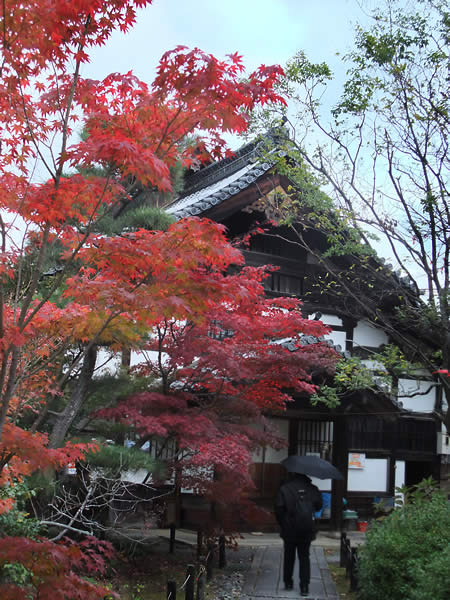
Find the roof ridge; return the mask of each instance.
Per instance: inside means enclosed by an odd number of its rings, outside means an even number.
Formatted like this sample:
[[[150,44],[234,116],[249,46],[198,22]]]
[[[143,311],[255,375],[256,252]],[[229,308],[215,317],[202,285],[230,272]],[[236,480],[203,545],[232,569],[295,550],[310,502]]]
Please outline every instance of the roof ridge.
[[[255,155],[258,147],[261,143],[261,139],[257,139],[243,145],[230,156],[214,162],[207,166],[189,175],[185,181],[186,185],[181,193],[176,200],[178,200],[214,183],[223,178],[225,170],[227,176],[232,174],[237,171],[250,162],[251,158]]]

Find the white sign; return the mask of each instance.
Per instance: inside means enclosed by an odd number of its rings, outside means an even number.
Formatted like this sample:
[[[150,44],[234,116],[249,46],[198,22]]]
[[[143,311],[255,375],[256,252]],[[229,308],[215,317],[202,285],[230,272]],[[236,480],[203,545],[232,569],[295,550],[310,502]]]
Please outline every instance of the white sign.
[[[364,469],[366,460],[366,455],[363,453],[349,453],[349,457],[348,468],[351,469]]]

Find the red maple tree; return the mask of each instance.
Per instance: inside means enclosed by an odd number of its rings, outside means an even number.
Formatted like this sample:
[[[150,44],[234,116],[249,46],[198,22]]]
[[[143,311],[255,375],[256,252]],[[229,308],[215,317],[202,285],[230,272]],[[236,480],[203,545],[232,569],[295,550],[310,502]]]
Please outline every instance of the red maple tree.
[[[144,331],[166,318],[202,322],[224,291],[223,280],[213,276],[238,258],[218,227],[199,221],[175,224],[167,233],[139,231],[109,239],[93,235],[93,224],[130,196],[138,183],[162,190],[170,189],[169,168],[180,160],[184,165],[224,152],[223,132],[240,132],[247,127],[246,111],[258,103],[281,100],[272,89],[281,71],[279,67],[263,67],[243,78],[242,60],[236,53],[221,61],[196,49],[178,48],[162,56],[154,82],[149,86],[130,73],[109,75],[102,82],[83,78],[79,72],[93,47],[104,43],[116,28],[125,31],[135,22],[137,8],[150,4],[151,0],[30,0],[25,3],[13,0],[3,3],[0,12],[1,57],[0,78],[0,462],[2,485],[39,468],[56,467],[81,456],[86,449],[70,445],[49,450],[46,437],[34,428],[27,432],[16,424],[17,415],[35,409],[59,392],[59,358],[71,342],[83,342],[84,350],[69,369],[76,370],[96,343],[133,343]],[[71,547],[13,538],[1,543],[1,562],[20,562],[37,576],[28,591],[32,597],[100,597],[104,591],[93,586],[74,588],[79,583],[59,568],[81,562]],[[50,258],[57,250],[61,263],[43,293],[41,283]],[[23,591],[2,582],[1,597],[23,598]],[[71,134],[80,121],[88,135],[75,143]],[[66,300],[55,304],[51,298],[63,286],[67,285]],[[182,143],[193,132],[198,132],[194,148]],[[17,242],[16,217],[21,215],[21,240]],[[101,175],[85,174],[101,166]],[[84,553],[95,564],[93,554]]]
[[[169,475],[174,470],[179,485],[205,495],[235,517],[234,524],[228,518],[227,527],[236,526],[239,514],[248,513],[249,502],[246,493],[253,488],[249,471],[253,452],[265,445],[281,448],[284,444],[264,416],[267,411],[283,412],[294,395],[308,395],[314,392],[318,381],[333,370],[337,357],[336,352],[323,342],[305,345],[302,339],[305,335],[320,338],[329,331],[322,323],[304,318],[301,312],[301,302],[292,298],[266,299],[262,281],[266,274],[265,270],[246,267],[236,274],[209,273],[222,282],[222,299],[202,311],[203,319],[199,321],[164,319],[153,329],[154,333],[145,349],[145,361],[134,369],[140,374],[150,377],[151,384],[148,391],[141,392],[121,400],[116,406],[99,411],[96,415],[126,424],[137,436],[139,446],[162,438],[164,454],[158,458],[166,463]]]

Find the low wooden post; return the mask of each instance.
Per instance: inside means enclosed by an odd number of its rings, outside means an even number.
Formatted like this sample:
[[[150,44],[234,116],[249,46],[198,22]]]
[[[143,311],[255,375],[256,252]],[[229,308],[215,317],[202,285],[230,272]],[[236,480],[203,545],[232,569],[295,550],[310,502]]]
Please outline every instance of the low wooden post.
[[[197,532],[197,560],[199,560],[201,556],[203,548],[203,533],[201,529],[198,529]]]
[[[340,567],[345,567],[346,565],[345,553],[346,549],[346,537],[347,537],[345,532],[341,532],[340,547]]]
[[[204,600],[205,596],[205,573],[203,569],[202,569],[200,573],[198,578],[197,585],[196,600]]]
[[[170,526],[170,534],[169,547],[169,551],[172,555],[174,553],[175,543],[175,539],[176,527],[174,523],[173,522]]]
[[[350,569],[350,591],[356,591],[358,586],[358,578],[357,580],[358,572],[357,574],[358,568],[358,563],[357,548],[351,548]]]
[[[207,581],[211,581],[213,574],[213,565],[214,551],[214,547],[212,543],[208,543],[207,547],[206,566],[206,575]]]
[[[352,550],[351,546],[350,541],[349,539],[346,539],[345,544],[345,562],[346,576],[350,578],[351,570],[351,564]]]
[[[226,566],[226,554],[225,537],[224,535],[220,535],[219,540],[219,565],[218,563],[219,568],[225,568]]]
[[[168,580],[167,583],[167,600],[176,600],[176,581],[172,580]]]
[[[195,566],[190,563],[187,567],[186,575],[185,590],[185,600],[194,600],[195,582]]]

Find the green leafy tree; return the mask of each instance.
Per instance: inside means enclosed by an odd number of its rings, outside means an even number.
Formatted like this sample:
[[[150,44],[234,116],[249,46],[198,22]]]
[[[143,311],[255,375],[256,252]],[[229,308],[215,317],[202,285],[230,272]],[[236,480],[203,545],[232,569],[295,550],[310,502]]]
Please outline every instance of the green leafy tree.
[[[366,538],[366,542],[359,552],[360,558],[358,576],[361,600],[381,600],[385,598],[392,600],[443,600],[447,598],[450,587],[450,548],[448,544],[450,533],[450,507],[444,494],[434,489],[430,480],[425,480],[415,488],[402,489],[405,501],[388,516],[377,523],[371,525]]]
[[[265,126],[281,116],[293,126],[294,134],[285,144],[285,155],[278,159],[277,168],[292,181],[292,193],[281,200],[275,210],[278,220],[290,226],[298,243],[313,253],[330,276],[321,282],[325,294],[351,299],[352,309],[385,329],[390,337],[403,351],[409,361],[426,366],[443,389],[447,404],[450,397],[450,338],[449,327],[450,305],[450,273],[449,144],[448,48],[450,19],[447,4],[438,0],[418,0],[414,3],[397,0],[387,0],[372,12],[373,22],[367,27],[357,26],[354,49],[344,56],[347,73],[341,96],[327,117],[327,95],[333,76],[327,64],[312,64],[301,51],[288,63],[281,89],[290,99],[290,109],[269,109],[258,115],[257,124]],[[328,250],[322,253],[308,244],[308,230],[320,230],[328,239]],[[444,402],[437,402],[435,409],[450,430],[450,418]],[[378,260],[372,247],[390,256],[396,267]],[[380,309],[385,304],[395,307],[395,312]]]

